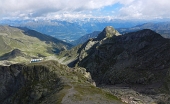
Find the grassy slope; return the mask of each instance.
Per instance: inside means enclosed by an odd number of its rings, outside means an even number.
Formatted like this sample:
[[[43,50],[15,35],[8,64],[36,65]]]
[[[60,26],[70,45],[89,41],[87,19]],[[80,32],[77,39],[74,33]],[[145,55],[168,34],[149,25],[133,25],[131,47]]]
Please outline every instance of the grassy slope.
[[[41,51],[45,54],[47,50],[46,47],[48,47],[46,43],[45,45],[45,42],[43,42],[36,38],[28,36],[23,33],[24,32],[16,28],[8,27],[4,26],[4,27],[1,28],[6,28],[2,31],[0,31],[2,33],[6,33],[6,35],[2,35],[2,42],[3,42],[8,46],[9,46],[13,49],[17,48],[26,53],[28,53],[28,54],[33,52],[33,54],[35,53],[39,53]],[[44,50],[45,52],[45,53],[43,52]]]
[[[0,36],[0,55],[9,51],[10,49],[11,51],[11,47],[10,47],[3,41],[3,37],[1,36]]]
[[[35,37],[29,36],[24,34],[24,31],[17,28],[15,28],[7,26],[0,26],[0,56],[1,56],[6,53],[10,52],[14,49],[18,49],[22,51],[25,54],[31,57],[38,57],[39,55],[46,56],[51,56],[49,55],[53,54],[54,48],[57,48],[52,44],[48,44],[44,41],[42,41]],[[24,57],[19,58],[19,56],[16,60],[15,58],[14,61],[20,61],[27,60],[28,62],[28,59],[24,59]],[[31,34],[34,35],[34,33]]]

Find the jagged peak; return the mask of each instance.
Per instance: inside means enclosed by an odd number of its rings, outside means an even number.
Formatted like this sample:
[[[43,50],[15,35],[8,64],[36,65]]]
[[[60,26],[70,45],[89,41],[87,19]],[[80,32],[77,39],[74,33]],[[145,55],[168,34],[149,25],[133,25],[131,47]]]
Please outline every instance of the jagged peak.
[[[104,38],[109,38],[115,36],[117,36],[122,35],[120,33],[111,26],[108,26],[104,28],[102,32],[98,35],[97,39],[100,40],[102,40]]]

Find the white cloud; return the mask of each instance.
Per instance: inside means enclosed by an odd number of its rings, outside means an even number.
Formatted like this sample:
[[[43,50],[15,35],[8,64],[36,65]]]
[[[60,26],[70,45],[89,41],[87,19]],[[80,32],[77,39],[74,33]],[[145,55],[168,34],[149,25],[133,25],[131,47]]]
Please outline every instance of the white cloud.
[[[149,19],[164,18],[170,18],[170,1],[168,0],[135,0],[133,1],[127,5],[126,5],[120,9],[119,14],[119,16],[123,16],[123,18],[145,19]]]
[[[141,19],[166,18],[170,18],[170,0],[0,0],[0,18],[6,18],[4,17],[15,18],[65,18],[84,18],[89,17],[87,18],[98,17],[92,13],[95,13],[90,11],[92,11],[101,12],[97,14],[102,14],[102,12],[101,8],[105,8],[107,6],[111,6],[117,3],[123,4],[121,5],[123,6],[118,9],[120,10],[115,11],[111,10],[109,16],[109,12],[105,17],[112,16],[112,18],[137,19]],[[100,16],[103,17],[103,15]]]
[[[97,9],[105,6],[112,5],[117,0],[107,0],[103,1],[95,0],[0,0],[0,15],[3,16],[8,15],[15,12],[16,16],[21,13],[30,14],[30,13],[36,16],[39,16],[48,13],[62,11],[72,12],[73,11],[79,11],[88,10]]]

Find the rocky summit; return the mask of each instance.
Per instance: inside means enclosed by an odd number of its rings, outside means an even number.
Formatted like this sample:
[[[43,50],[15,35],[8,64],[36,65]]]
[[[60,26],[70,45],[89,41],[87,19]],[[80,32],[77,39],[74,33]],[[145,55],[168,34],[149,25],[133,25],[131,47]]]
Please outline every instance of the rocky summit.
[[[111,37],[120,35],[120,33],[111,26],[108,26],[104,28],[104,29],[97,37],[98,40],[102,40],[104,38],[111,38]]]

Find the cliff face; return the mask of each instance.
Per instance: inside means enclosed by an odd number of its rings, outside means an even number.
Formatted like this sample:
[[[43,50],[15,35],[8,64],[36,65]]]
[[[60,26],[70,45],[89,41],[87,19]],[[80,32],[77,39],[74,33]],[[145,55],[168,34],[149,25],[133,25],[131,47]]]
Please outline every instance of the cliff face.
[[[6,104],[6,103],[11,104],[18,104],[25,103],[30,104],[37,103],[43,98],[51,94],[52,93],[54,93],[62,88],[62,84],[60,78],[55,73],[51,71],[47,68],[43,66],[39,65],[34,66],[16,65],[12,65],[8,67],[4,66],[1,66],[0,69],[0,80],[1,84],[0,89],[0,102]]]

